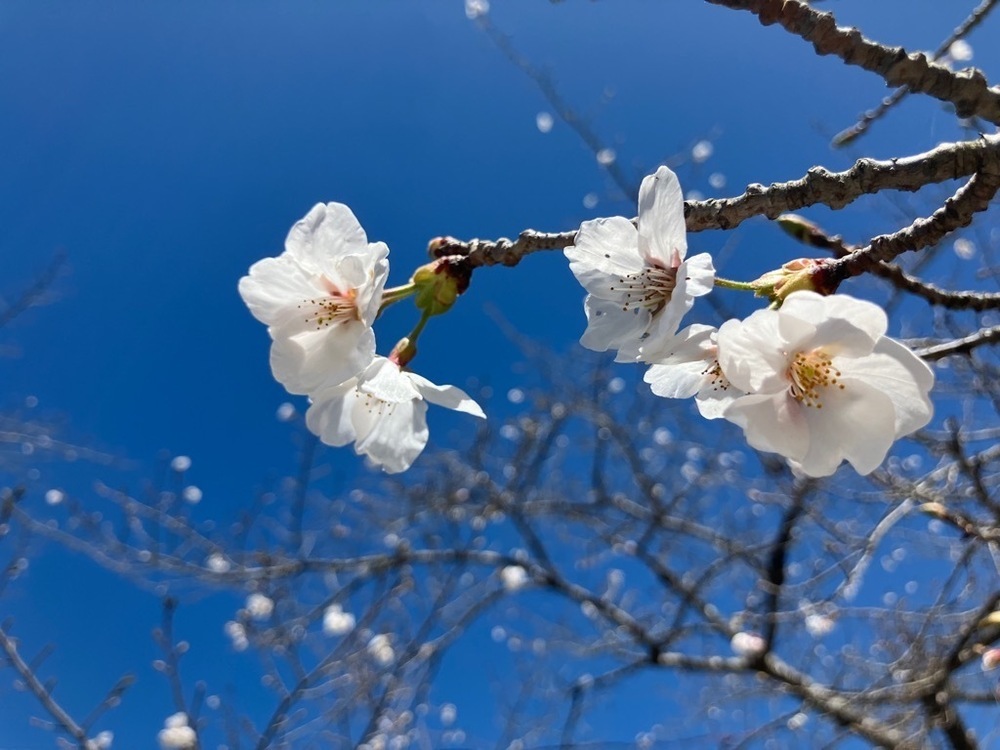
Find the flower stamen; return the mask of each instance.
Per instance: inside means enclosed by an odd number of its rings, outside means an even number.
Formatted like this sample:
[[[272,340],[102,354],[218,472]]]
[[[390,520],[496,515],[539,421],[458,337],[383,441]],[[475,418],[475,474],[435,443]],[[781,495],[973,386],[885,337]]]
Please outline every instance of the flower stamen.
[[[701,374],[706,377],[713,391],[725,391],[729,389],[731,384],[723,372],[717,360],[712,360],[709,365]]]
[[[361,314],[357,304],[357,293],[355,289],[350,289],[345,293],[337,289],[324,278],[324,286],[328,288],[329,296],[304,300],[297,308],[306,310],[307,314],[305,320],[307,324],[315,325],[315,330],[321,330],[338,324],[361,319]]]
[[[790,382],[789,392],[792,397],[807,407],[822,408],[822,391],[833,386],[844,390],[844,385],[838,381],[842,373],[833,366],[831,357],[820,348],[811,351],[796,353],[786,372],[786,376]]]
[[[618,286],[609,287],[611,292],[625,293],[622,310],[626,311],[644,308],[650,309],[654,314],[664,307],[669,300],[676,285],[677,269],[654,266],[648,266],[639,272],[620,277]]]

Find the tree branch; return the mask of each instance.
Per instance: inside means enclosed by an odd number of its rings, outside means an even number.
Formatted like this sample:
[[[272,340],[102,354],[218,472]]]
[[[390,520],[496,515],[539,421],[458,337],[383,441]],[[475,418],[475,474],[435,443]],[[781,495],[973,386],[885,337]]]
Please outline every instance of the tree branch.
[[[780,24],[786,31],[812,43],[818,55],[836,55],[847,64],[857,66],[879,75],[889,86],[905,86],[914,92],[926,94],[954,105],[960,117],[978,116],[994,124],[1000,124],[1000,91],[990,87],[981,71],[971,68],[956,72],[930,61],[923,52],[908,54],[903,48],[882,45],[867,39],[856,28],[838,27],[833,14],[816,11],[800,0],[706,0],[732,9],[749,11],[758,17],[762,25]]]

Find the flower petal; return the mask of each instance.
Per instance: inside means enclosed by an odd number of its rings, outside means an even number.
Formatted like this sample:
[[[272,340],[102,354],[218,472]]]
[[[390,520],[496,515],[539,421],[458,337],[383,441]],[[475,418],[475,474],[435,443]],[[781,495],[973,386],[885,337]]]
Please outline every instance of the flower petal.
[[[714,287],[715,271],[713,261],[709,253],[700,253],[684,261],[678,269],[678,277],[684,276],[686,294],[695,297],[706,295],[712,291]]]
[[[363,255],[368,252],[367,236],[354,214],[346,205],[337,203],[315,205],[307,215],[293,226],[286,239],[285,248],[289,256],[307,268],[318,273],[325,273],[333,277],[336,273],[336,260],[342,256],[354,254]]]
[[[315,395],[306,413],[306,423],[309,430],[320,438],[325,444],[337,447],[343,446],[353,441],[356,435],[352,422],[352,411],[357,400],[356,380],[352,380],[336,387],[327,389]]]
[[[570,269],[584,288],[591,294],[602,299],[618,299],[622,294],[612,289],[622,277],[641,271],[643,264],[638,252],[637,233],[631,222],[623,217],[610,217],[582,223],[573,245],[564,249],[564,254],[570,262]]]
[[[359,374],[371,363],[375,355],[375,336],[373,330],[358,321],[339,323],[337,335],[331,335],[328,330],[312,331],[292,337],[275,335],[271,346],[270,361],[273,375],[290,393],[308,395],[327,387],[338,385]]]
[[[809,450],[811,437],[801,404],[791,397],[786,390],[775,394],[751,394],[738,398],[725,409],[723,416],[744,429],[748,444],[759,450],[777,453],[800,462]]]
[[[666,267],[676,267],[684,258],[687,252],[683,196],[677,175],[665,166],[661,166],[655,173],[644,178],[640,187],[638,207],[638,249],[644,259],[655,259]]]
[[[384,357],[377,357],[360,378],[359,389],[362,393],[366,393],[381,401],[398,404],[420,399],[421,397],[409,374],[402,372],[396,363]]]
[[[788,354],[783,352],[784,338],[779,329],[781,320],[778,311],[766,309],[756,311],[743,321],[733,319],[725,322],[720,328],[717,336],[718,346],[718,360],[722,370],[730,382],[740,390],[749,393],[765,390],[772,392],[785,390],[788,384],[784,376],[788,363]]]
[[[450,385],[437,385],[423,377],[414,373],[407,374],[423,398],[430,403],[485,419],[486,415],[476,401],[461,389]]]
[[[388,473],[398,473],[407,470],[426,445],[429,435],[426,420],[427,404],[421,400],[384,404],[385,408],[372,420],[364,403],[360,399],[354,409],[356,419],[355,426],[359,428],[358,417],[364,422],[364,434],[360,428],[354,449],[360,455],[366,455]]]
[[[830,341],[835,341],[837,336],[823,334],[823,327],[833,321],[846,321],[852,326],[865,332],[873,345],[887,331],[887,318],[885,312],[878,305],[844,294],[836,294],[825,296],[804,289],[790,294],[782,305],[781,311],[817,326],[817,335]],[[824,345],[827,341],[820,341],[816,346]]]
[[[241,278],[238,287],[239,293],[256,319],[268,326],[284,326],[302,317],[297,308],[303,301],[320,295],[324,291],[317,285],[315,276],[287,256],[280,256],[276,258],[265,258],[255,263],[250,267],[248,275]]]
[[[581,345],[594,351],[604,351],[626,347],[631,344],[636,344],[649,326],[651,315],[647,309],[639,307],[623,310],[620,303],[588,295],[584,304],[588,322],[588,326],[580,340]]]
[[[809,433],[809,449],[799,460],[803,473],[816,478],[833,474],[843,459],[847,459],[859,474],[868,474],[881,464],[895,439],[894,408],[890,397],[864,380],[845,377],[840,380],[844,388],[827,388],[822,395],[822,408],[800,407],[808,425]]]
[[[876,345],[874,353],[870,356],[856,359],[838,359],[835,363],[845,377],[860,379],[887,395],[891,399],[894,409],[895,438],[905,436],[926,425],[933,415],[933,405],[928,395],[934,381],[933,373],[923,360],[902,344],[887,337],[882,337]]]

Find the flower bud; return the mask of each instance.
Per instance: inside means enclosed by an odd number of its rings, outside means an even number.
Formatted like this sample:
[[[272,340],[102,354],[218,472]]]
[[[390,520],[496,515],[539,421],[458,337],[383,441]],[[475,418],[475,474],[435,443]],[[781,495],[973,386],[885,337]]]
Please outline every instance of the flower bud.
[[[453,237],[449,236],[439,236],[432,239],[428,244],[427,252],[430,257],[435,258],[440,258],[452,254],[451,249],[454,245],[459,245],[460,241]]]
[[[405,368],[408,363],[413,360],[417,353],[417,348],[415,343],[409,337],[404,337],[398,342],[389,355],[388,359],[393,362],[400,368]]]
[[[416,288],[415,305],[428,316],[438,315],[448,311],[454,303],[457,297],[467,289],[471,276],[471,270],[462,262],[462,258],[452,256],[437,259],[417,269],[411,280]]]
[[[790,294],[796,291],[807,290],[825,295],[833,293],[836,289],[836,285],[828,271],[830,261],[807,258],[799,258],[783,264],[781,268],[766,273],[751,283],[757,296],[766,297],[779,304]]]

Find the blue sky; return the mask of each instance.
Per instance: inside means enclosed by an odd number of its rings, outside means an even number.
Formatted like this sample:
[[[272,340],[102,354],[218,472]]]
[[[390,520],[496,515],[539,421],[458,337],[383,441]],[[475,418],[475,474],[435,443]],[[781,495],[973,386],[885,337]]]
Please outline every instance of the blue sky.
[[[68,258],[49,300],[0,333],[3,404],[11,408],[37,397],[34,413],[65,421],[64,438],[128,459],[127,480],[137,486],[175,454],[192,456],[191,480],[204,490],[203,517],[231,518],[263,481],[290,471],[295,445],[274,412],[288,398],[267,369],[267,336],[236,295],[237,280],[258,258],[279,253],[289,226],[319,200],[349,204],[372,239],[390,245],[390,284],[402,283],[424,259],[429,238],[513,236],[524,227],[565,231],[592,217],[635,213],[575,134],[559,119],[547,135],[537,129],[536,114],[552,109],[533,83],[465,17],[461,2],[136,2],[10,2],[0,5],[0,294],[13,296],[61,250]],[[683,186],[709,196],[738,194],[746,183],[796,179],[815,163],[843,169],[858,153],[830,151],[828,138],[885,93],[877,78],[815,55],[801,42],[746,15],[695,2],[495,2],[491,17],[526,57],[549,73],[566,101],[582,114],[636,179],[663,159],[676,158]],[[515,268],[482,269],[450,315],[431,322],[414,368],[436,382],[491,384],[498,396],[485,410],[502,416],[506,390],[519,383],[517,348],[498,330],[490,309],[529,336],[574,358],[584,323],[581,292],[560,254],[537,254]],[[59,644],[51,664],[68,696],[83,696],[94,689],[79,677],[97,670],[108,679],[154,657],[148,633],[158,617],[156,598],[139,596],[110,574],[49,554],[4,604],[35,645]],[[932,49],[973,4],[917,0],[902,4],[842,0],[824,4],[875,39]],[[691,238],[692,251],[720,252],[724,276],[749,279],[799,253],[795,245],[761,220],[733,234],[705,233]],[[864,141],[864,154],[878,157],[915,153],[959,136],[950,114],[933,102],[908,100]],[[147,673],[119,731],[124,747],[143,747],[162,722],[165,690]],[[36,496],[56,485],[86,494],[97,469],[51,463],[30,486]],[[860,239],[894,225],[881,204],[873,199],[834,230]],[[0,707],[0,747],[51,747],[51,737],[25,728]],[[379,350],[385,354],[416,319],[402,304],[379,324]],[[1000,54],[986,43],[989,28],[971,38],[978,66],[996,71]],[[331,459],[340,483],[352,476],[359,460],[347,449]],[[692,145],[710,136],[715,152],[704,165],[685,159]],[[220,624],[208,621],[205,651],[225,648]],[[466,423],[431,413],[431,424],[469,430]],[[725,175],[725,188],[710,187],[712,173]]]

